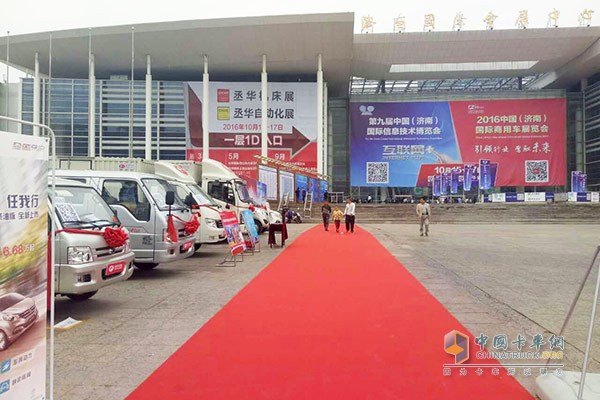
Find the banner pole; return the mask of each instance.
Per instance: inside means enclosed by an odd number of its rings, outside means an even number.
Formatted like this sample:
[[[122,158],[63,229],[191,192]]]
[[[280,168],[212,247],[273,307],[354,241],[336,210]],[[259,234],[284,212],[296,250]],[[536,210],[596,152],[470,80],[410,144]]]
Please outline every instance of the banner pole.
[[[54,320],[55,300],[54,296],[55,286],[54,282],[55,274],[55,262],[56,258],[55,243],[56,227],[54,223],[51,223],[51,230],[50,251],[51,255],[50,282],[50,322],[49,359],[49,400],[53,400],[54,386],[54,341],[55,337],[54,330]],[[49,136],[52,149],[50,159],[50,164],[52,181],[51,184],[52,192],[55,193],[56,186],[55,183],[56,144],[55,135],[52,129],[46,125],[22,120],[0,115],[0,120],[4,120],[7,122],[14,122],[18,124],[27,125],[41,128],[47,131]],[[49,212],[54,216],[55,208],[54,201]]]

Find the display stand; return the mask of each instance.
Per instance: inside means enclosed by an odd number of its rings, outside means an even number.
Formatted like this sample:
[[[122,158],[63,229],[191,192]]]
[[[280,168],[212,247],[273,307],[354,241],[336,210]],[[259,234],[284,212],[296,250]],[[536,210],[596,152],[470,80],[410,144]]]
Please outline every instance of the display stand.
[[[594,326],[600,288],[600,268],[599,268],[596,283],[585,352],[581,373],[570,371],[565,371],[561,377],[552,374],[541,376],[536,379],[536,393],[543,400],[590,400],[600,398],[600,374],[596,373],[592,374],[587,374],[587,370],[589,359]],[[571,318],[586,283],[595,265],[600,253],[600,245],[596,249],[594,256],[576,295],[571,305],[558,336],[562,336]]]
[[[238,262],[243,262],[244,260],[244,254],[243,252],[238,255],[233,255],[232,253],[228,253],[225,257],[222,262],[215,264],[219,267],[224,266],[231,266],[236,267]]]
[[[243,232],[243,233],[245,240],[247,235],[248,240],[246,240],[246,244],[248,244],[248,242],[252,243],[252,246],[246,246],[246,251],[245,249],[244,254],[250,255],[254,255],[256,253],[260,253],[260,242],[254,243],[252,241],[251,237],[247,232]]]
[[[304,213],[303,218],[308,219],[310,219],[312,215],[313,192],[309,192],[311,193],[307,193],[305,197],[303,213]]]

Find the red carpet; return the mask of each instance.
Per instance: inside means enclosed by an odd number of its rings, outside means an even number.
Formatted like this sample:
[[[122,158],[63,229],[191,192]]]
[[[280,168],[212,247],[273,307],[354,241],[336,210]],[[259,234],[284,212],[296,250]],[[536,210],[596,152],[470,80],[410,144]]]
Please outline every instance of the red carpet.
[[[369,233],[359,228],[355,234],[338,235],[315,227],[297,239],[257,277],[129,396],[128,400],[173,399],[329,399],[409,399],[413,400],[430,399],[532,399],[527,392],[501,368],[501,376],[491,376],[489,369],[479,377],[471,367],[467,377],[460,377],[456,368],[451,377],[443,377],[443,363],[454,363],[453,357],[443,351],[444,334],[454,329],[469,333],[400,263]],[[476,350],[471,338],[472,359]]]

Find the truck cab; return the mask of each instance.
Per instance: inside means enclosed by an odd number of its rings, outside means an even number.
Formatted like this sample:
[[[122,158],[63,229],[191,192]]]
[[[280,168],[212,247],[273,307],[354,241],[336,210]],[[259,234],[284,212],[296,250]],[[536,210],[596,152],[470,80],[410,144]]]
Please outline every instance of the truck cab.
[[[241,211],[248,209],[252,209],[257,229],[261,232],[267,230],[270,225],[270,220],[265,210],[259,207],[254,206],[252,200],[246,187],[246,183],[229,168],[223,164],[215,160],[205,158],[202,162],[202,188],[208,192],[222,207],[231,209],[237,213],[238,220],[242,221],[241,215]]]
[[[129,231],[131,239],[131,245],[135,255],[135,266],[140,269],[147,270],[155,268],[158,264],[172,262],[191,256],[194,252],[195,235],[185,233],[185,223],[193,217],[191,211],[178,196],[174,196],[174,203],[171,207],[166,203],[167,192],[174,191],[173,187],[164,179],[156,175],[146,173],[123,171],[103,171],[57,170],[56,175],[61,177],[86,183],[92,186],[101,194],[103,199],[115,210],[119,219]],[[177,234],[176,241],[169,235],[168,228],[169,213],[171,213]]]
[[[85,300],[91,297],[102,287],[121,281],[127,280],[133,273],[134,256],[129,238],[120,247],[110,247],[102,234],[107,230],[119,228],[121,223],[114,215],[112,210],[95,189],[88,185],[79,182],[56,178],[54,192],[50,185],[48,200],[55,210],[54,214],[49,214],[49,222],[56,226],[55,259],[55,293],[66,296],[74,300]]]
[[[219,212],[222,210],[217,201],[204,191],[186,169],[181,166],[165,161],[155,161],[153,164],[155,174],[168,180],[174,187],[178,196],[182,199],[187,206],[199,211],[200,219],[200,227],[196,235],[196,242],[195,247],[197,251],[203,243],[213,243],[221,241],[225,239],[225,233]]]

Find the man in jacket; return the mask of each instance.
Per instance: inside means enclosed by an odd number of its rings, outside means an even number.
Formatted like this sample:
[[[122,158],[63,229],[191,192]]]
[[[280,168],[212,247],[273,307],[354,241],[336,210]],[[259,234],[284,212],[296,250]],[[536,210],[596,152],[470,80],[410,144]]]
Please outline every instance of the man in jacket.
[[[416,209],[417,214],[420,220],[420,236],[428,236],[429,228],[429,219],[431,215],[431,207],[426,201],[425,197],[422,197]]]

